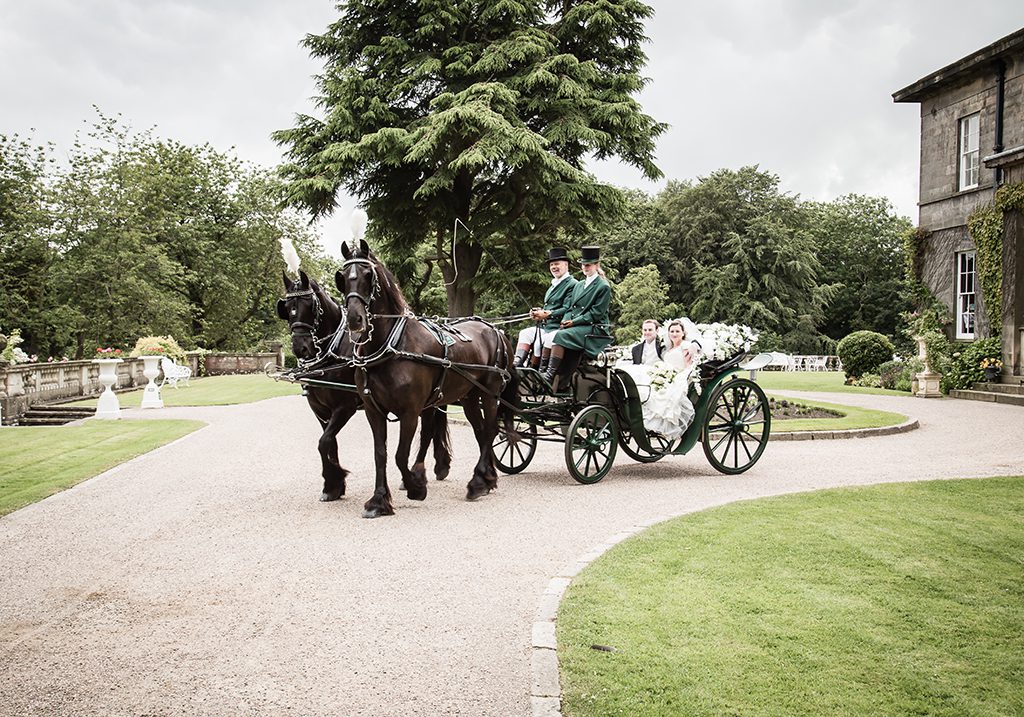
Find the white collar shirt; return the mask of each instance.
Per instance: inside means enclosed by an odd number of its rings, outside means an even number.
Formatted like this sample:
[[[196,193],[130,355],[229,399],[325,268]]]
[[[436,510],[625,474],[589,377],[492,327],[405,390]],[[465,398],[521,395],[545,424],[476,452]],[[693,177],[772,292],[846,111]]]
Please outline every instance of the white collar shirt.
[[[641,363],[645,365],[651,365],[657,362],[659,358],[656,347],[655,341],[645,341],[643,343]]]

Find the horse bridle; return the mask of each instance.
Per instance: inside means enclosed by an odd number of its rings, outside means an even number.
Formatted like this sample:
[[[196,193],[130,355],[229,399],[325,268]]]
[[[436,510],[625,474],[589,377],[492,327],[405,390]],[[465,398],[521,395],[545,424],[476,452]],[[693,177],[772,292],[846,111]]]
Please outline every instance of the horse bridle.
[[[372,302],[380,295],[380,286],[377,269],[374,262],[367,258],[353,257],[343,263],[342,273],[351,266],[359,264],[364,264],[370,267],[371,273],[371,288],[369,298],[356,291],[348,292],[345,296],[345,306],[346,310],[350,299],[355,298],[363,303],[368,327],[364,337],[361,341],[357,341],[350,335],[350,340],[354,346],[362,346],[368,343],[372,338],[374,326],[373,322],[374,316],[370,309]]]
[[[312,363],[318,361],[321,357],[321,344],[323,340],[317,335],[323,314],[323,307],[316,293],[311,288],[303,290],[286,292],[285,299],[295,299],[308,296],[312,298],[313,308],[313,323],[309,324],[301,321],[289,322],[289,330],[293,339],[297,336],[301,337],[308,334],[316,347],[316,356],[312,359],[307,360],[297,359],[300,363]]]

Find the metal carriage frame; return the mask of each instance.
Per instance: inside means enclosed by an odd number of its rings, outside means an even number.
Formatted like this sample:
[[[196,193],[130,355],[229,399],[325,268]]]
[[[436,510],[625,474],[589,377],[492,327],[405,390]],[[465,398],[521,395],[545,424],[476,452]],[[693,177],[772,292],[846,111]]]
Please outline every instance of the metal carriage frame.
[[[700,381],[689,390],[695,410],[694,420],[681,437],[673,441],[644,428],[640,393],[631,375],[614,367],[600,355],[596,364],[582,364],[572,375],[570,387],[566,393],[553,394],[546,382],[535,369],[519,368],[520,402],[516,412],[515,435],[511,440],[502,426],[493,446],[497,468],[507,474],[521,473],[532,462],[539,441],[563,442],[567,470],[577,482],[588,484],[600,481],[611,471],[618,448],[640,463],[652,463],[668,455],[685,455],[700,442],[708,462],[721,473],[740,474],[752,467],[762,455],[770,435],[771,418],[768,400],[760,386],[752,380],[735,376],[746,354],[739,354],[726,361],[700,364]]]

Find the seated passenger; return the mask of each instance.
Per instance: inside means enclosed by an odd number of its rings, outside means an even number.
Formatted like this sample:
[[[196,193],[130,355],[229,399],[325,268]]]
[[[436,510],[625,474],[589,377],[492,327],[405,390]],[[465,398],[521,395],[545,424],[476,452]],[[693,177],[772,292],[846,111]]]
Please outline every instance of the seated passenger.
[[[551,350],[551,342],[569,305],[573,289],[577,282],[569,273],[569,258],[564,247],[554,247],[549,250],[548,268],[552,276],[551,285],[545,294],[543,308],[535,308],[531,310],[531,318],[538,323],[519,332],[514,366],[524,366],[532,348],[537,346],[539,329],[542,350],[534,350],[533,366],[543,371],[546,367],[541,364],[541,358],[547,359]]]
[[[704,354],[701,346],[703,340],[693,323],[686,319],[679,319],[669,322],[667,330],[667,346],[662,355],[662,360],[652,365],[625,363],[617,367],[629,373],[638,387],[642,404],[644,428],[658,433],[671,440],[679,439],[693,421],[695,410],[688,396],[693,374]]]
[[[557,384],[554,380],[559,371],[567,349],[581,352],[592,359],[613,341],[607,328],[609,318],[608,313],[612,290],[600,271],[600,246],[583,246],[581,250],[581,266],[585,279],[574,286],[569,306],[564,315],[559,328],[554,334],[551,355],[544,377],[552,386],[553,390],[557,390]]]
[[[634,345],[631,350],[633,364],[639,364],[652,365],[662,358],[663,346],[658,336],[659,323],[654,319],[647,319],[642,324],[642,341]]]

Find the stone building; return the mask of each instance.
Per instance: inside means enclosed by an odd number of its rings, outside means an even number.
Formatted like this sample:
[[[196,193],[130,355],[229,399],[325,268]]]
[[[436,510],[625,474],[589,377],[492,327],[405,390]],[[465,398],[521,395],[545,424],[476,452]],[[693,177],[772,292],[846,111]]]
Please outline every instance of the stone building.
[[[1024,181],[1024,28],[918,80],[893,94],[895,103],[919,103],[921,120],[919,227],[928,233],[923,260],[923,281],[950,310],[955,319],[951,338],[966,341],[1001,333],[1005,375],[1022,376],[1021,346],[1024,335],[1024,219],[1019,211],[1005,213],[1002,266],[1002,327],[992,327],[981,286],[977,280],[977,248],[968,231],[967,219],[977,207],[991,203],[998,187]]]

